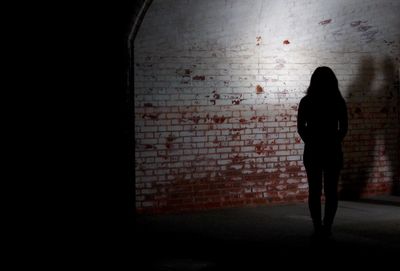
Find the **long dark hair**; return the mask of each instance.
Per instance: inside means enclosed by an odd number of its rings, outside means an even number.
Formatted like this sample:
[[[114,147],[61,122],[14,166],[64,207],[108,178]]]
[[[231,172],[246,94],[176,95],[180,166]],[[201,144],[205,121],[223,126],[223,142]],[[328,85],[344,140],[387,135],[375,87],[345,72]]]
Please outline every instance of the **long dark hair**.
[[[311,77],[310,84],[307,90],[307,96],[318,98],[329,98],[327,99],[338,98],[343,99],[338,86],[338,81],[335,74],[331,68],[324,66],[316,68]]]

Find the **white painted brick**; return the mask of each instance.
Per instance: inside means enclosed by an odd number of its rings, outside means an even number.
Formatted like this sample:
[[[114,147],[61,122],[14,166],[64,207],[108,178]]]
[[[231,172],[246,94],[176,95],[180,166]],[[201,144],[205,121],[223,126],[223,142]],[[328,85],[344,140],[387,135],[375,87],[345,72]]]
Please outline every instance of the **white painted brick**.
[[[349,111],[353,107],[349,120],[350,127],[345,144],[345,157],[352,157],[352,165],[344,168],[343,173],[357,175],[357,168],[365,167],[371,177],[366,183],[393,182],[395,165],[388,160],[398,156],[399,112],[381,113],[382,108],[398,108],[399,94],[394,87],[393,82],[398,63],[394,60],[399,54],[399,2],[394,0],[370,1],[315,1],[301,0],[277,1],[270,11],[271,5],[250,1],[190,1],[154,1],[148,11],[135,41],[134,63],[135,127],[135,160],[141,170],[136,169],[137,182],[150,184],[158,180],[164,181],[184,178],[195,181],[206,176],[203,170],[208,170],[212,179],[228,170],[234,153],[247,155],[236,168],[243,175],[256,173],[263,174],[287,164],[301,166],[301,171],[295,176],[302,176],[299,190],[308,189],[302,159],[304,144],[298,137],[296,123],[297,107],[307,88],[312,71],[319,65],[330,65],[338,77],[340,89],[348,102]],[[152,208],[159,204],[139,196],[136,208]],[[186,171],[192,168],[200,173],[185,173],[180,177],[166,168]],[[350,24],[359,20],[362,27],[372,27],[363,32]],[[367,117],[361,118],[354,113],[354,107],[360,107]],[[214,115],[227,117],[223,123],[213,123]],[[255,145],[262,142],[265,153],[258,154]],[[175,138],[167,149],[166,140],[171,133]],[[257,94],[256,85],[262,86],[263,93]],[[153,145],[156,149],[145,149],[144,145]],[[333,20],[323,26],[320,22],[329,19]],[[238,98],[241,102],[236,105],[231,102]],[[367,33],[375,39],[369,42]],[[290,174],[285,173],[280,178],[287,178]],[[259,123],[258,117],[267,117]],[[253,14],[269,14],[260,17]],[[374,164],[367,162],[373,157]],[[286,181],[296,183],[294,178]],[[291,44],[282,44],[287,39]],[[380,32],[371,35],[375,29]],[[261,39],[256,46],[258,35]],[[146,114],[153,117],[142,118]],[[389,88],[392,94],[384,91]]]

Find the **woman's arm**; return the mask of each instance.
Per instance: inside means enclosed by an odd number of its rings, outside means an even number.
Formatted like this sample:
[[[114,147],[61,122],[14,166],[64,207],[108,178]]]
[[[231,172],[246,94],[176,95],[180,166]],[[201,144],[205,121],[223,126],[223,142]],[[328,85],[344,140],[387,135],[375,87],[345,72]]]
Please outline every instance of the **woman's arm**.
[[[306,143],[308,138],[307,137],[307,125],[305,109],[305,106],[304,97],[300,102],[298,110],[297,121],[297,130],[302,140]]]
[[[345,102],[344,99],[340,105],[339,116],[339,129],[338,133],[340,141],[341,142],[342,142],[347,133],[348,129],[348,122],[347,107]]]

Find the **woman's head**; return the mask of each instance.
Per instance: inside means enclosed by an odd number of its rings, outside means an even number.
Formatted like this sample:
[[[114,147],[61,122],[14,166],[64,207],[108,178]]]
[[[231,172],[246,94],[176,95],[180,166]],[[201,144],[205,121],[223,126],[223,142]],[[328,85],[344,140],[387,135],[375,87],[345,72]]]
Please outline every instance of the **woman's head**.
[[[313,73],[311,77],[310,84],[307,91],[307,95],[312,96],[324,97],[341,96],[338,86],[338,81],[334,73],[331,68],[324,66],[317,68]]]

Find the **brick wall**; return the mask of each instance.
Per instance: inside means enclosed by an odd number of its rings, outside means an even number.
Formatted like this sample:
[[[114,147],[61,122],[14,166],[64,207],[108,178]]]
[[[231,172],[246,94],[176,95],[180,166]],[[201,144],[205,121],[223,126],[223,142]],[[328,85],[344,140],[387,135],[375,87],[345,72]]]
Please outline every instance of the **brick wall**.
[[[296,117],[299,100],[303,97],[312,73],[318,65],[330,66],[336,73],[341,91],[348,104],[349,116],[349,133],[344,143],[345,165],[342,175],[340,188],[342,197],[355,197],[368,194],[389,193],[398,179],[399,135],[399,83],[400,1],[388,0],[373,1],[367,0],[342,1],[296,0],[278,1],[154,0],[145,17],[134,43],[135,159],[136,210],[140,212],[178,211],[285,202],[305,201],[308,193],[307,181],[302,160],[303,144],[296,131]]]

